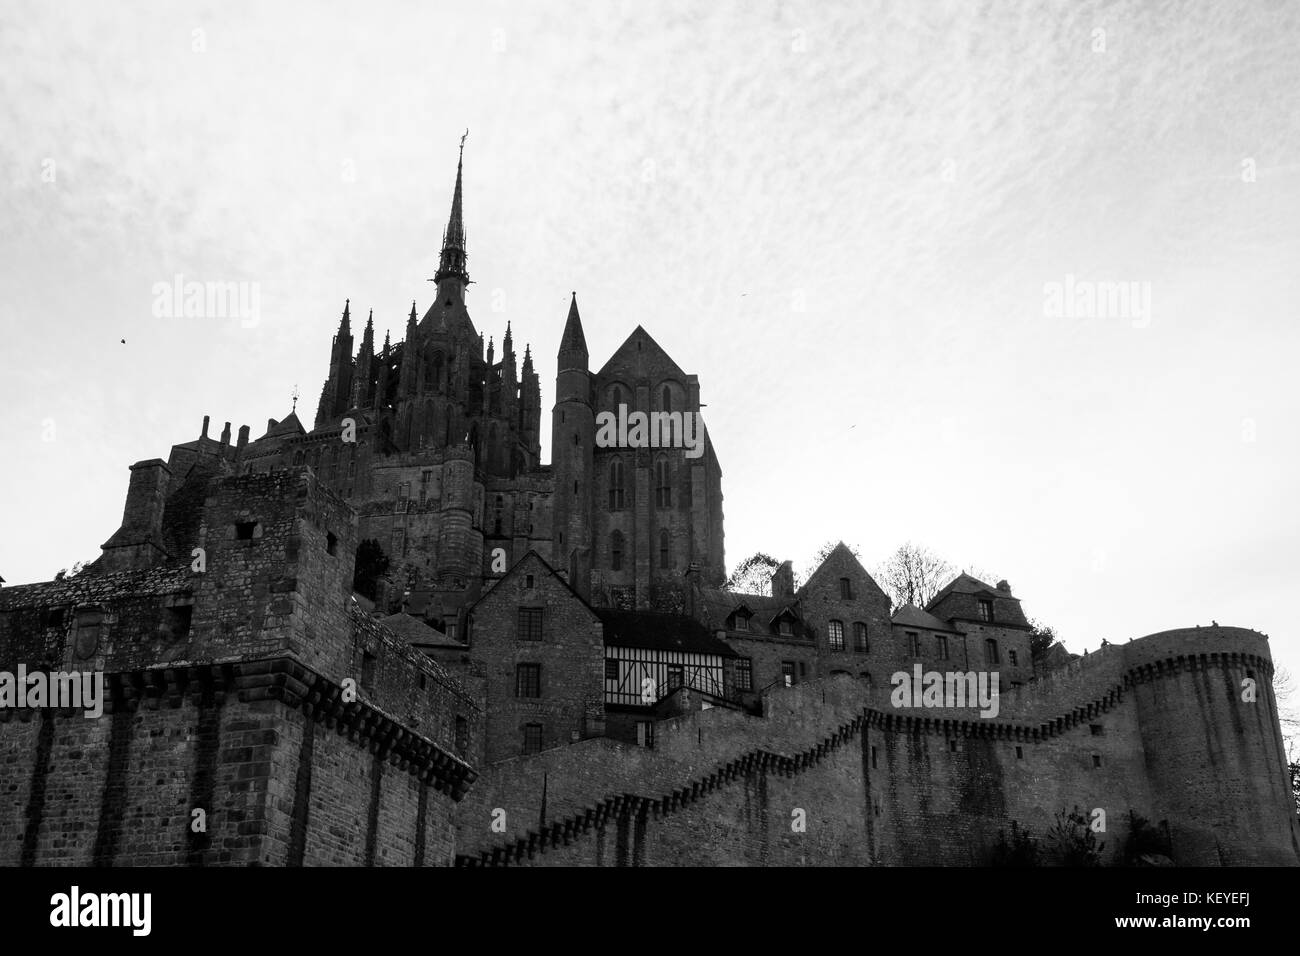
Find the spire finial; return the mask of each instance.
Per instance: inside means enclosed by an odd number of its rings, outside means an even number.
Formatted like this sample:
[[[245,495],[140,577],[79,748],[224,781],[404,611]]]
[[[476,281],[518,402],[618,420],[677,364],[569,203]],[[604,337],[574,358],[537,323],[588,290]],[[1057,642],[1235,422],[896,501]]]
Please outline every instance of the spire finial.
[[[293,403],[292,412],[296,412],[296,404],[299,397],[299,391],[298,386],[296,383],[293,388],[292,395],[292,405]]]

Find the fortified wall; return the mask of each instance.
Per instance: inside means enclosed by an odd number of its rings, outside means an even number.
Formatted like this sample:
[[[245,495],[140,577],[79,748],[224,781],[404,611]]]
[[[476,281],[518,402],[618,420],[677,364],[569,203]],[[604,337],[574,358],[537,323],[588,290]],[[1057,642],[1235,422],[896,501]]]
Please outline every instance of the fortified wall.
[[[598,739],[488,767],[458,812],[458,865],[981,865],[989,863],[1001,832],[1013,821],[1041,840],[1062,810],[1105,811],[1102,862],[1121,862],[1132,811],[1168,833],[1173,862],[1180,865],[1297,865],[1300,861],[1300,831],[1288,788],[1266,637],[1241,628],[1215,627],[1166,632],[1104,649],[1045,680],[1002,694],[998,718],[972,719],[970,711],[895,709],[885,688],[873,690],[843,675],[767,692],[762,718],[724,709],[703,710],[662,724],[653,751]],[[1255,701],[1247,701],[1242,680],[1255,680]]]
[[[439,864],[452,859],[454,807],[472,781],[482,737],[482,709],[441,666],[404,646],[350,601],[356,521],[353,511],[304,469],[212,481],[189,565],[132,567],[133,556],[120,557],[127,570],[86,573],[66,580],[0,590],[0,670],[101,672],[104,676],[104,713],[91,719],[80,709],[0,708],[0,753],[5,793],[0,805],[0,865]],[[134,513],[162,498],[131,496],[123,525],[159,526],[161,517]]]

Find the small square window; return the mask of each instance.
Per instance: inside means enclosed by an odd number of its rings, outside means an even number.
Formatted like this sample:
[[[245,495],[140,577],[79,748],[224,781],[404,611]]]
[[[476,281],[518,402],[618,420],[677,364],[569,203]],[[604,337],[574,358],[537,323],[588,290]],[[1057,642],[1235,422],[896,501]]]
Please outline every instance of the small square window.
[[[778,628],[779,634],[783,636],[791,636],[793,632],[791,622],[786,619],[780,621]]]
[[[958,743],[956,739],[950,739],[950,751],[955,753],[958,749]]]
[[[742,614],[736,614],[734,621],[734,629],[740,631],[747,631],[749,622],[747,617]]]
[[[607,658],[604,663],[605,680],[617,680],[619,676],[619,663],[617,659]]]
[[[1101,756],[1098,754],[1092,754],[1093,768],[1100,768],[1102,764],[1101,760]]]
[[[238,522],[235,524],[236,540],[253,540],[257,523],[258,522],[252,521],[246,522]]]
[[[1102,736],[1104,731],[1103,725],[1099,724],[1090,724],[1090,733],[1094,736]]]

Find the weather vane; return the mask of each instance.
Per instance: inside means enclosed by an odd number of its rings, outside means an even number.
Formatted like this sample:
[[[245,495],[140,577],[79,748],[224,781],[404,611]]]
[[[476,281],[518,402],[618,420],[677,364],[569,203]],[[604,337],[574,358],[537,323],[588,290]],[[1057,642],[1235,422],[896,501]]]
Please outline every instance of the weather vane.
[[[295,384],[292,394],[292,398],[293,406],[292,411],[296,413],[296,403],[298,399],[299,395],[299,390],[297,384]]]
[[[460,146],[460,150],[463,155],[463,150],[464,144],[470,130],[467,127],[465,134],[461,137]]]

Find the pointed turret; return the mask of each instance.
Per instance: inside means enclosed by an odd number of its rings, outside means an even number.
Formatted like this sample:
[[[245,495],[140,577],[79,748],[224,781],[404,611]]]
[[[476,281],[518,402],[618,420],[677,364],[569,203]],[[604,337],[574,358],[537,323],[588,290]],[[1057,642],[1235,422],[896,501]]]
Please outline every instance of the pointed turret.
[[[576,293],[574,291],[565,325],[559,350],[559,356],[561,361],[560,370],[566,368],[564,360],[566,353],[575,358],[581,356],[581,362],[580,367],[585,370],[588,366],[588,352],[582,325],[576,301]]]
[[[320,427],[347,409],[352,393],[353,358],[353,337],[350,330],[350,300],[345,300],[345,305],[337,334],[332,341],[329,375],[323,389],[315,421],[316,427]]]
[[[356,408],[369,408],[371,404],[373,383],[372,374],[374,355],[373,309],[371,309],[363,334],[362,343],[356,358],[350,406]]]

